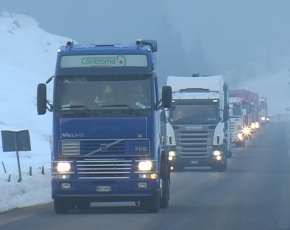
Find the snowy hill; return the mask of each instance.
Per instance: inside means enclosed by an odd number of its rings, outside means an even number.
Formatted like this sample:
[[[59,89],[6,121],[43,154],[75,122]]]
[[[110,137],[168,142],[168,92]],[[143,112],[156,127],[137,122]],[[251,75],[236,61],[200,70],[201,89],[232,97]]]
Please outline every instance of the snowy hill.
[[[49,113],[44,116],[37,115],[36,102],[36,98],[37,84],[45,81],[54,74],[54,70],[57,48],[71,39],[50,34],[39,28],[37,22],[32,18],[27,16],[5,12],[0,12],[0,59],[1,79],[0,102],[1,109],[0,118],[0,130],[18,131],[23,130],[29,130],[31,145],[31,151],[19,152],[23,182],[17,182],[19,177],[17,165],[16,152],[3,152],[2,140],[0,144],[0,153],[2,167],[0,169],[0,182],[1,186],[0,211],[8,210],[16,207],[20,207],[46,201],[51,199],[50,192],[50,147],[48,139],[51,132],[51,116]],[[28,176],[29,167],[32,167],[33,176]],[[45,170],[45,176],[40,173],[43,166]],[[9,175],[11,176],[11,182],[7,182]],[[48,86],[49,93],[51,96],[51,90]]]

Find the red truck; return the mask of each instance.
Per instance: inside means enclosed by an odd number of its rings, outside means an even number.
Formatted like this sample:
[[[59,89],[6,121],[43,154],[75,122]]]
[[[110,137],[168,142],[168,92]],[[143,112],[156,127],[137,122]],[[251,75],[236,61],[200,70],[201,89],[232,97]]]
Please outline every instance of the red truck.
[[[242,103],[242,107],[246,110],[246,114],[244,116],[244,127],[250,127],[252,132],[257,130],[258,128],[259,130],[259,97],[258,93],[255,93],[248,90],[242,89],[235,89],[233,90],[229,90],[229,97],[237,97],[241,98]]]

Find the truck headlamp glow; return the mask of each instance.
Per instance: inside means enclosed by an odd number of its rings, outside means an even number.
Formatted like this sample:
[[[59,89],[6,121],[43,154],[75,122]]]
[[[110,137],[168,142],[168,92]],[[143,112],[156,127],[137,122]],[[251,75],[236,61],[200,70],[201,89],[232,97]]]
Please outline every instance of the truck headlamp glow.
[[[243,130],[242,128],[243,135],[247,136],[251,135],[251,131],[249,127],[243,127]]]
[[[143,162],[139,162],[138,169],[141,171],[147,171],[151,170],[153,165],[151,161],[141,161]]]
[[[175,151],[170,151],[169,153],[168,160],[171,161],[173,160],[176,155]]]
[[[255,128],[258,129],[260,128],[260,125],[257,121],[255,124]]]
[[[265,117],[261,117],[261,120],[265,121],[267,119]]]
[[[244,139],[242,134],[240,133],[238,134],[237,135],[237,136],[239,140],[243,140]]]
[[[173,151],[169,151],[169,156],[171,157],[175,157],[176,155],[177,154]]]
[[[256,125],[255,127],[255,123],[251,123],[250,127],[252,128],[250,129],[255,129]]]
[[[221,155],[221,152],[216,150],[216,151],[213,152],[213,155],[216,156],[216,157]]]
[[[69,162],[58,162],[57,165],[57,171],[60,172],[69,172],[71,168],[71,166]]]

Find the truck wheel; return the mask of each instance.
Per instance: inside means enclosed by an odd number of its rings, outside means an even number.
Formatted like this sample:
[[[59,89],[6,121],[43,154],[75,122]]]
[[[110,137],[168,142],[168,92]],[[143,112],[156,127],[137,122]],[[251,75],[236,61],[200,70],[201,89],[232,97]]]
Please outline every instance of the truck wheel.
[[[169,181],[167,180],[165,181],[164,179],[162,182],[162,195],[160,204],[160,208],[167,208],[169,204]]]
[[[68,213],[69,209],[69,203],[67,199],[66,198],[62,198],[58,197],[54,199],[54,209],[57,214],[64,214]]]
[[[160,205],[161,208],[166,208],[168,207],[170,194],[169,185],[170,181],[169,180],[169,174],[170,172],[168,168],[168,166],[166,163],[166,167],[165,165],[164,170],[162,178],[162,194]]]
[[[147,198],[147,201],[145,205],[145,211],[148,213],[158,213],[160,208],[160,191],[157,191],[155,194]]]
[[[162,182],[161,199],[160,204],[160,208],[167,208],[169,203],[170,192],[169,188],[170,182],[170,176],[169,161],[165,160],[163,160],[162,167],[161,176]]]

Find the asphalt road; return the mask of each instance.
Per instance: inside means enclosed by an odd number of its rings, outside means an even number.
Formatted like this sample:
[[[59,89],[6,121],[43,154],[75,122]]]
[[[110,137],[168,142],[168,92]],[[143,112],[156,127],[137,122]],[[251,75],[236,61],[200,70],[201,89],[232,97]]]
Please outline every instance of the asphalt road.
[[[194,230],[290,230],[290,190],[289,129],[287,123],[280,122],[278,123],[271,123],[264,127],[251,138],[243,148],[234,148],[233,157],[228,160],[228,168],[226,172],[219,173],[213,172],[208,169],[198,169],[190,171],[172,173],[171,198],[168,209],[162,209],[156,214],[148,214],[135,207],[135,203],[94,203],[89,211],[75,211],[62,215],[55,214],[52,203],[14,210],[0,214],[0,230],[33,229],[68,229],[73,230],[77,229],[136,230]]]

